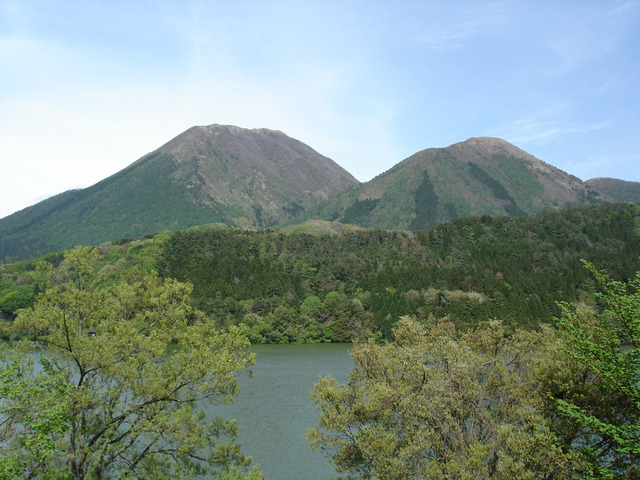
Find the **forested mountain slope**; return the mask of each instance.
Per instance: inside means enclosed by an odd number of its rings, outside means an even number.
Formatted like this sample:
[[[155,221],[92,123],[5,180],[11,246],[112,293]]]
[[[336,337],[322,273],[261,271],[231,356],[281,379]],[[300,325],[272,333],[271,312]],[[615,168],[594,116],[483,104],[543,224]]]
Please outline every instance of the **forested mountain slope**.
[[[588,205],[612,200],[578,179],[534,157],[504,140],[482,136],[444,148],[431,148],[416,153],[370,181],[348,190],[332,200],[303,214],[303,218],[319,218],[356,224],[371,228],[382,228],[419,230],[433,227],[442,222],[468,216],[486,215],[530,215],[548,209],[555,210],[569,206]]]
[[[306,145],[279,132],[265,129],[250,130],[232,126],[212,125],[203,127],[193,127],[118,173],[86,189],[65,192],[0,220],[0,262],[37,257],[48,252],[80,245],[96,245],[105,241],[167,230],[175,230],[201,224],[218,222],[234,226],[259,228],[277,224],[359,182],[330,159],[321,155]]]
[[[580,259],[585,259],[619,279],[628,281],[640,268],[640,204],[605,204],[546,212],[528,217],[485,216],[459,219],[426,231],[344,230],[340,233],[286,233],[278,231],[249,231],[225,227],[206,226],[141,238],[133,241],[103,244],[100,248],[103,264],[101,271],[117,277],[136,265],[159,271],[160,275],[194,283],[192,303],[217,319],[220,326],[241,323],[248,324],[253,342],[346,341],[371,335],[388,336],[400,315],[411,314],[426,322],[447,315],[462,328],[496,317],[509,325],[534,327],[560,313],[556,301],[587,299],[595,287]],[[0,285],[0,311],[9,317],[16,308],[27,303],[38,283],[29,279],[33,260],[5,267]],[[60,254],[49,257],[53,263],[60,261]]]
[[[605,204],[605,205],[544,212],[530,217],[483,217],[466,218],[443,224],[434,229],[415,233],[398,231],[368,230],[335,235],[284,234],[217,229],[197,229],[175,233],[167,242],[159,264],[162,274],[195,283],[194,301],[197,306],[218,317],[222,323],[244,322],[251,325],[256,338],[271,341],[301,341],[320,338],[342,341],[377,332],[387,336],[399,315],[412,314],[424,320],[449,315],[459,325],[472,325],[485,319],[499,318],[512,325],[534,326],[551,320],[558,312],[556,301],[573,300],[594,288],[580,260],[585,259],[623,279],[631,278],[640,268],[640,206],[636,204]]]

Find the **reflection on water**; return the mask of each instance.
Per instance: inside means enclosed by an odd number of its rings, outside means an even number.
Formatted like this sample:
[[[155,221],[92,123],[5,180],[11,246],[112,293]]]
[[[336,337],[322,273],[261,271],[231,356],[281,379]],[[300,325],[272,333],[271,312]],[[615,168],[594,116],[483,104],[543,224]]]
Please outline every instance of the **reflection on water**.
[[[319,376],[332,375],[342,384],[353,365],[349,353],[352,345],[336,344],[313,344],[309,345],[257,345],[252,347],[252,351],[257,354],[256,364],[253,368],[254,376],[250,378],[240,377],[241,390],[232,407],[224,409],[223,415],[238,419],[239,429],[239,442],[244,453],[252,456],[255,463],[260,465],[267,480],[328,480],[337,475],[322,452],[313,452],[304,437],[308,428],[313,426],[318,417],[318,410],[311,405],[309,394]]]

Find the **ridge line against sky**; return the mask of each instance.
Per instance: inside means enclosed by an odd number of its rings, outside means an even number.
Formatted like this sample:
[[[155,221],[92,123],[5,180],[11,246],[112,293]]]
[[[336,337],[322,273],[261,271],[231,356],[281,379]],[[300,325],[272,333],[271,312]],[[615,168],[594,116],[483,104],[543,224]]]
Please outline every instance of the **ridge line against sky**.
[[[497,136],[578,178],[609,177],[640,182],[640,154],[636,145],[640,127],[640,0],[552,1],[479,0],[475,1],[274,1],[122,1],[0,0],[0,157],[2,177],[0,218],[68,189],[87,187],[113,174],[194,125],[224,124],[279,130],[325,154],[362,181],[369,180],[421,149],[447,146],[477,136]]]

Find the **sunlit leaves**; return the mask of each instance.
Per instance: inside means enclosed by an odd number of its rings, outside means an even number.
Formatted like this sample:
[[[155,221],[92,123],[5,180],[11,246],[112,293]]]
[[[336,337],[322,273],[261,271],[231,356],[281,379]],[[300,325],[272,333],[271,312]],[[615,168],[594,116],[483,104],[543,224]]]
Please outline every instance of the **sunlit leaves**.
[[[95,250],[81,247],[68,253],[59,268],[42,270],[48,286],[37,298],[33,308],[21,311],[14,323],[14,330],[27,339],[21,347],[27,350],[34,347],[47,368],[41,373],[29,374],[18,393],[23,396],[26,387],[42,389],[50,382],[54,392],[64,387],[65,395],[56,399],[46,392],[45,398],[55,407],[65,408],[61,428],[50,429],[49,436],[56,434],[56,444],[49,444],[61,469],[75,479],[104,478],[187,478],[196,474],[221,475],[228,470],[237,476],[250,461],[234,442],[237,431],[234,421],[204,416],[208,404],[230,403],[237,392],[236,375],[253,364],[249,342],[238,327],[219,332],[213,323],[189,304],[190,286],[171,279],[163,280],[154,275],[130,272],[128,282],[110,283],[94,272]],[[6,424],[14,432],[23,428],[36,430],[36,417],[25,416],[35,408],[19,403],[19,396],[8,397],[3,406],[19,413],[23,420]],[[52,415],[41,409],[46,421],[51,422]],[[3,382],[4,389],[14,385],[7,380]],[[0,438],[2,449],[11,446]],[[28,453],[30,444],[20,446]]]
[[[321,379],[314,388],[311,397],[321,413],[320,420],[308,435],[314,448],[326,451],[346,478],[408,479],[481,478],[502,479],[519,478],[570,478],[581,466],[580,458],[563,445],[545,414],[545,399],[538,376],[538,366],[554,356],[557,340],[548,328],[538,332],[520,331],[509,338],[500,322],[490,322],[464,334],[458,333],[452,323],[444,320],[429,330],[411,318],[404,317],[394,331],[395,342],[380,346],[372,342],[356,345],[353,355],[355,366],[346,385],[340,385],[332,378]]]
[[[592,380],[602,391],[601,404],[606,404],[607,409],[603,411],[591,402],[582,402],[580,398],[556,399],[560,410],[586,431],[583,439],[577,446],[586,451],[600,471],[599,475],[611,477],[618,474],[620,478],[637,478],[640,474],[638,463],[640,459],[640,272],[627,283],[617,281],[609,277],[605,271],[597,271],[593,265],[586,263],[586,267],[595,278],[599,286],[598,298],[603,306],[603,312],[598,315],[592,308],[582,305],[563,304],[560,325],[565,331],[568,344],[567,353],[587,367]]]

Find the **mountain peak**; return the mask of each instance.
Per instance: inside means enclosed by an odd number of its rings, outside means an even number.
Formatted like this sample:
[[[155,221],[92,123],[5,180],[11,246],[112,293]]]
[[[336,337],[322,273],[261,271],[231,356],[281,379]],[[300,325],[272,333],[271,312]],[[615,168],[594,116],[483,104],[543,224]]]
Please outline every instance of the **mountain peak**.
[[[473,137],[445,148],[429,148],[416,153],[368,182],[361,184],[340,166],[303,143],[279,131],[265,128],[248,129],[230,125],[213,124],[192,127],[116,174],[86,189],[65,192],[0,220],[0,261],[38,257],[45,253],[77,245],[94,245],[110,240],[204,224],[219,223],[245,228],[258,228],[313,218],[377,228],[420,230],[431,228],[442,222],[465,216],[486,215],[526,215],[549,209],[620,199],[640,199],[639,183],[596,178],[586,183],[538,159],[503,139],[492,137]]]
[[[200,224],[221,223],[244,228],[262,228],[276,225],[358,183],[356,179],[334,162],[301,142],[278,131],[262,128],[252,130],[230,125],[213,125],[192,127],[116,174],[86,189],[57,196],[0,221],[0,259],[34,257],[52,251],[77,245],[88,245],[125,237],[134,237],[158,231],[181,229]]]
[[[465,216],[488,215],[528,215],[547,209],[559,209],[567,206],[597,203],[604,200],[601,195],[578,179],[538,159],[503,139],[492,137],[474,137],[444,148],[429,148],[416,153],[370,181],[342,194],[324,210],[332,220],[356,224],[367,227],[414,230],[431,228],[443,222]]]
[[[477,137],[472,137],[464,141],[459,143],[467,144],[471,146],[486,145],[511,145],[510,143],[500,138],[496,137],[482,136]]]
[[[513,154],[529,156],[530,155],[518,147],[503,139],[496,137],[472,137],[467,140],[450,146],[451,147],[464,147],[479,151],[485,150],[492,153],[501,152]]]
[[[621,202],[631,202],[640,203],[640,182],[627,181],[605,177],[591,178],[585,182],[588,186],[614,201]]]
[[[249,132],[254,132],[258,134],[275,134],[284,136],[288,136],[281,131],[265,128],[261,128],[249,129],[233,125],[213,124],[209,125],[195,126],[188,130],[197,130],[202,131],[209,134],[222,131],[226,131],[235,135],[240,135],[245,134]]]

